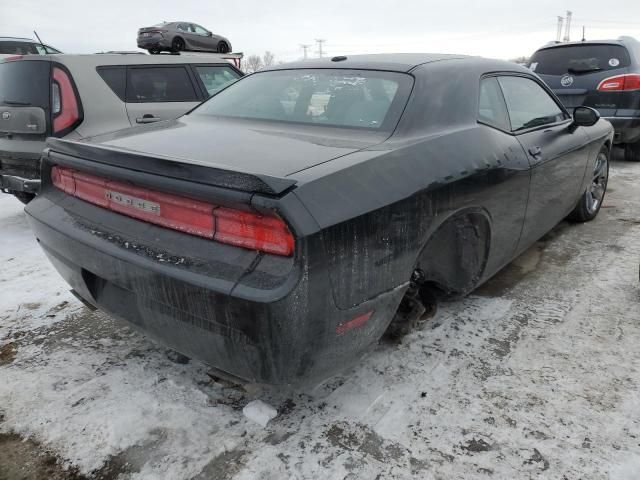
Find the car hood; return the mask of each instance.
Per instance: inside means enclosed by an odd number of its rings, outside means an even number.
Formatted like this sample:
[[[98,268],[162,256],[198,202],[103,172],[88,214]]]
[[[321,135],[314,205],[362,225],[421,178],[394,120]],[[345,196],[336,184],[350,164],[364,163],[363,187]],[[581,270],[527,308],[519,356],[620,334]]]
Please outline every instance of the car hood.
[[[162,158],[248,173],[283,177],[382,142],[388,137],[388,133],[308,126],[304,126],[199,115],[186,115],[178,119],[129,129],[85,139],[86,143]]]

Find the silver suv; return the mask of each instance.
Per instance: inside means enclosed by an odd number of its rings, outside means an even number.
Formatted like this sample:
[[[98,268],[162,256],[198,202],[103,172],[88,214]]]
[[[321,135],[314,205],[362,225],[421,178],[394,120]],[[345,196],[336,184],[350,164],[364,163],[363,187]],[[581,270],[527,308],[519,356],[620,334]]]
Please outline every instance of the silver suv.
[[[0,61],[0,188],[6,193],[10,193],[26,203],[33,198],[39,187],[39,159],[48,136],[78,139],[178,117],[241,77],[242,72],[220,55],[124,55],[89,55],[36,55],[11,57]]]

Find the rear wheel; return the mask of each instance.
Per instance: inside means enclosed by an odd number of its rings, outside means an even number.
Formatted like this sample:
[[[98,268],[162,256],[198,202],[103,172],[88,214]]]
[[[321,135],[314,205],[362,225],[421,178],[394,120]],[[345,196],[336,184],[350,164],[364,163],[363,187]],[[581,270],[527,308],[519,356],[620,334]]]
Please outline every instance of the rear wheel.
[[[28,204],[29,202],[35,198],[35,194],[24,192],[12,192],[13,195],[24,204]]]
[[[184,40],[180,37],[176,37],[172,42],[172,51],[176,53],[177,53],[184,50],[185,46]]]
[[[408,334],[421,324],[436,315],[437,309],[437,298],[424,282],[424,273],[420,270],[416,270],[413,274],[408,288],[394,316],[385,333],[386,337],[394,341],[398,341]]]
[[[160,49],[158,48],[153,48],[148,50],[149,54],[153,55],[160,54]]]
[[[597,215],[602,205],[606,191],[608,181],[609,165],[609,156],[610,152],[607,147],[603,147],[599,153],[592,174],[592,180],[573,211],[568,217],[569,220],[580,222],[585,222],[593,220]]]
[[[224,54],[229,53],[229,47],[227,43],[223,41],[220,41],[217,47],[217,52],[220,53]]]
[[[640,141],[632,144],[625,144],[625,160],[628,161],[640,162]]]

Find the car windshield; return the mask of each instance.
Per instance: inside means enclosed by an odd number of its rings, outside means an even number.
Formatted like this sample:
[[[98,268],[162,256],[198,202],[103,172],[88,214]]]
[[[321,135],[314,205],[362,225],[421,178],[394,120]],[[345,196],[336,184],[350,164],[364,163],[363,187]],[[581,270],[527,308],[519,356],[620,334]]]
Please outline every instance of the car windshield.
[[[293,123],[381,130],[390,130],[395,127],[405,104],[412,84],[412,76],[400,73],[358,70],[324,69],[320,70],[298,69],[262,72],[244,78],[216,95],[196,109],[191,114],[244,118]]]
[[[561,75],[568,73],[576,74],[623,68],[630,65],[629,54],[625,48],[618,45],[596,44],[585,44],[550,48],[537,51],[531,59],[530,69],[538,74]]]

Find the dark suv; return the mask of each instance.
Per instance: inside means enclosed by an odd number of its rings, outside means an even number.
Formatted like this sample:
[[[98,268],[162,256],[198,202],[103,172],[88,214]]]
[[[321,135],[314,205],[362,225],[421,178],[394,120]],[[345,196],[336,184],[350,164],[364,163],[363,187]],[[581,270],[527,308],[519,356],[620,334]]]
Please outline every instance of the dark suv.
[[[599,111],[602,117],[610,121],[615,129],[614,142],[624,147],[626,160],[640,161],[640,43],[631,37],[621,37],[617,40],[607,40],[561,43],[552,43],[536,51],[530,61],[530,68],[546,82],[569,110],[582,105],[593,107]]]

